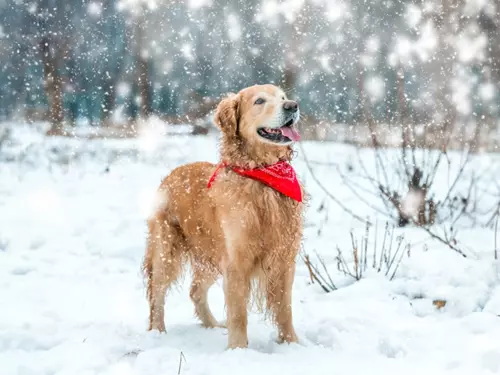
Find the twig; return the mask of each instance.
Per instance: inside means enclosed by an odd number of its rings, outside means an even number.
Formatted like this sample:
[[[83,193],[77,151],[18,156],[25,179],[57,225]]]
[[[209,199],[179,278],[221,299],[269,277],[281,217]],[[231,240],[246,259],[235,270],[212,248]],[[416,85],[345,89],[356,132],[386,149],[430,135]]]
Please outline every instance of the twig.
[[[358,162],[368,180],[373,183],[375,190],[379,189],[381,177],[380,179],[380,170],[382,170],[383,175],[386,185],[387,186],[391,186],[390,185],[385,166],[387,162],[383,163],[379,149],[378,143],[374,144],[376,160],[375,167],[376,171],[377,179],[372,178],[368,172],[360,154],[360,148],[357,149],[357,156]],[[390,206],[386,200],[382,199],[389,217],[393,217],[390,213]],[[376,140],[376,135],[373,135],[374,139]]]
[[[495,227],[494,232],[495,230],[494,237],[494,259],[497,260],[498,260],[498,252],[497,241],[498,229],[498,225],[500,213],[500,202],[497,209],[497,214],[495,222]]]
[[[2,148],[3,144],[7,142],[9,139],[10,134],[10,130],[9,128],[5,128],[5,130],[0,133],[0,151]]]
[[[378,229],[378,219],[375,223],[375,233],[374,250],[373,261],[372,268],[375,269],[376,267],[376,263],[377,247]]]
[[[460,167],[460,168],[452,184],[448,190],[447,194],[445,198],[442,202],[442,205],[444,205],[450,197],[451,192],[453,191],[455,187],[463,173],[466,166],[470,160],[470,152],[468,149],[466,152],[465,160]]]
[[[316,254],[318,259],[324,270],[330,282],[330,285],[333,290],[336,290],[337,288],[334,283],[332,279],[331,278],[330,274],[327,269],[326,265],[323,259],[317,254]]]
[[[405,248],[406,251],[401,252],[400,258],[399,259],[397,263],[393,273],[390,278],[390,282],[391,281],[393,280],[400,265],[402,261],[402,259],[405,253],[409,256],[410,252],[410,249],[411,247],[409,243]]]
[[[182,351],[180,353],[179,364],[178,371],[177,375],[180,375],[181,371],[182,363],[184,359],[184,362],[186,362],[186,359]]]
[[[311,269],[313,270],[313,274],[317,277],[317,281],[323,285],[325,289],[328,289],[328,291],[332,291],[337,289],[335,285],[332,282],[331,286],[329,283],[318,268],[313,264],[311,262]],[[331,280],[330,276],[328,274],[328,278]]]
[[[368,247],[369,229],[370,224],[367,221],[365,233],[364,253],[363,266],[365,271],[367,268],[367,262],[368,250],[367,252]]]
[[[361,279],[363,277],[364,267],[363,268],[364,260],[364,253],[363,251],[364,247],[364,243],[365,239],[363,236],[361,239],[361,243],[359,248],[359,271],[360,269],[359,275],[359,279]],[[356,249],[357,250],[358,252],[358,249]]]
[[[379,273],[382,267],[383,258],[385,251],[385,247],[388,231],[388,222],[386,222],[382,247],[380,255],[380,258],[378,271]]]
[[[346,207],[335,197],[331,194],[316,176],[314,172],[309,163],[308,159],[301,143],[299,143],[299,147],[301,148],[307,168],[311,175],[313,179],[320,187],[325,193],[328,197],[338,204],[345,212],[349,213],[352,217],[361,222],[364,222],[364,220]]]
[[[392,250],[394,234],[394,230],[393,228],[391,232],[390,245],[388,250],[389,256],[388,254],[388,259],[391,259]]]
[[[302,258],[307,267],[309,272],[310,278],[312,284],[314,283],[315,277],[311,267],[310,260],[308,255],[304,255],[306,256],[302,256]]]
[[[354,266],[355,276],[358,281],[359,279],[359,274],[358,267],[359,269],[358,250],[357,243],[355,243],[355,241],[353,233],[351,231],[350,235],[351,234],[352,247],[354,262]]]
[[[323,290],[327,293],[328,293],[335,289],[330,290],[330,289],[326,287],[324,283],[320,280],[320,278],[324,279],[320,272],[313,266],[308,255],[306,253],[306,255],[302,257],[302,258],[308,269],[312,280],[316,280],[317,282]]]
[[[381,251],[380,260],[380,264],[377,271],[376,259],[377,253],[376,245],[373,249],[373,263],[371,263],[371,267],[378,272],[383,272],[384,276],[393,280],[402,261],[405,256],[410,257],[410,244],[402,246],[404,238],[403,236],[397,236],[397,248],[394,252],[392,251],[394,232],[394,227],[390,233],[387,222],[384,240],[384,247]],[[345,276],[349,276],[358,281],[364,277],[368,268],[368,256],[369,226],[368,224],[360,245],[351,231],[352,263],[348,265],[338,245],[337,250],[338,254],[336,258],[338,271],[342,272]],[[316,281],[323,290],[328,293],[338,289],[335,285],[332,279],[324,260],[316,253],[317,258],[321,265],[322,271],[312,263],[308,255],[301,256],[308,269],[312,283]],[[391,236],[389,247],[385,247],[385,242],[389,235]]]
[[[348,267],[344,257],[339,247],[337,245],[337,250],[338,256],[337,254],[338,267],[339,271],[341,271],[345,274],[343,275],[348,275],[354,278],[356,278],[355,275],[352,274]],[[342,270],[340,269],[340,265],[342,265]]]
[[[336,164],[336,168],[346,187],[361,201],[367,206],[373,210],[383,215],[386,215],[394,219],[394,218],[387,209],[387,204],[386,207],[386,212],[372,204],[359,193],[360,190],[368,194],[372,194],[374,197],[379,198],[379,195],[371,191],[356,183],[352,180],[347,178],[345,174],[341,172],[340,167]]]
[[[387,265],[387,270],[385,275],[387,276],[392,267],[393,264],[401,248],[402,240],[403,242],[403,237],[401,236],[400,235],[397,239],[398,243],[398,247],[397,247],[396,251],[393,256],[388,259],[389,263]]]
[[[463,251],[451,244],[451,241],[447,239],[443,239],[442,237],[432,232],[429,228],[425,227],[420,227],[423,229],[433,238],[446,245],[451,249],[455,251],[462,256],[462,257],[467,258],[467,256]]]

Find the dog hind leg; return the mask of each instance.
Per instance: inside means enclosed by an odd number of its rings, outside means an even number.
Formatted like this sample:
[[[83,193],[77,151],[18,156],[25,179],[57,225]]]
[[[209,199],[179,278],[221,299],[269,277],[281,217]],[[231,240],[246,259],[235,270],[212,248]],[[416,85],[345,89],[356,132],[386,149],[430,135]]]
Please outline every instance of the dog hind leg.
[[[147,251],[143,267],[147,278],[147,295],[150,309],[148,330],[157,330],[165,333],[164,312],[165,298],[168,290],[178,279],[182,271],[182,248],[184,239],[180,230],[177,226],[170,224],[162,218],[158,218],[149,220],[149,231]]]
[[[219,327],[224,326],[217,322],[210,309],[208,302],[208,290],[216,280],[218,274],[208,271],[203,271],[194,267],[193,266],[194,275],[190,291],[190,297],[195,307],[195,313],[202,323],[203,326],[208,328]]]

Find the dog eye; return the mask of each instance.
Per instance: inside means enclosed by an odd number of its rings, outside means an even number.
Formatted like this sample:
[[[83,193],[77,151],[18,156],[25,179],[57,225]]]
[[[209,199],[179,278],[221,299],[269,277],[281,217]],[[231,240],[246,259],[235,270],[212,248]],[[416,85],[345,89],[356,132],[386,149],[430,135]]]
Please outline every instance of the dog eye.
[[[266,101],[262,98],[258,98],[255,102],[254,104],[260,105],[258,104],[262,104]]]

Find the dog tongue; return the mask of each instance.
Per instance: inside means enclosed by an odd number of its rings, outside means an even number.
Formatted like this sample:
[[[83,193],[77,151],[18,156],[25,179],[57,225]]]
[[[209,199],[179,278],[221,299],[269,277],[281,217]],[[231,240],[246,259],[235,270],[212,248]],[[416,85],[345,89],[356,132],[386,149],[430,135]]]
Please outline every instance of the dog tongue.
[[[300,135],[297,130],[293,127],[286,126],[280,128],[282,135],[285,136],[294,141],[299,141],[300,139]]]

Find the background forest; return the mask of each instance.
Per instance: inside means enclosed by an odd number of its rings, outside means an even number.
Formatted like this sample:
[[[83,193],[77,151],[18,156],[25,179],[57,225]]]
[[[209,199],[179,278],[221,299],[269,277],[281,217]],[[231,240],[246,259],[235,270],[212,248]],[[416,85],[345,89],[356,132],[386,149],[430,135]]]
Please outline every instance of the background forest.
[[[322,123],[327,130],[334,124],[354,125],[367,122],[366,114],[378,124],[411,123],[439,129],[451,125],[479,128],[496,134],[499,102],[498,84],[500,77],[500,9],[494,0],[361,1],[357,0],[193,0],[179,1],[145,0],[0,0],[0,118],[50,119],[56,134],[64,124],[89,124],[94,125],[129,124],[140,116],[160,115],[173,122],[186,115],[191,119],[203,117],[210,112],[221,95],[255,83],[272,82],[280,84],[299,99],[308,123]]]

